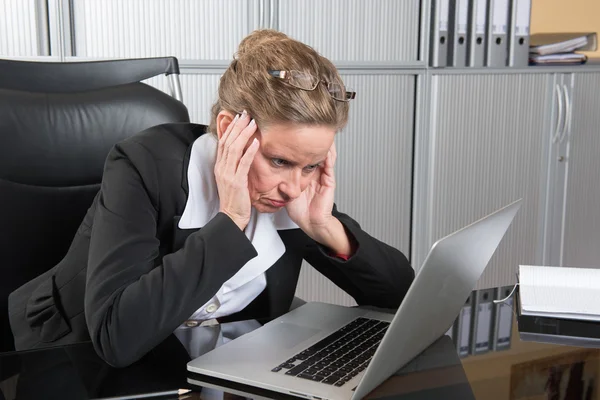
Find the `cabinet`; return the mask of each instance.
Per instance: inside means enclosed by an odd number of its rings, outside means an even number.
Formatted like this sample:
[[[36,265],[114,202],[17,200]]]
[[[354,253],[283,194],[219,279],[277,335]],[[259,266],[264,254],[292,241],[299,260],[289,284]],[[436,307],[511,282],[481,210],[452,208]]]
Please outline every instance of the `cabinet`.
[[[479,282],[479,288],[507,285],[514,282],[518,264],[537,263],[541,258],[544,228],[543,221],[546,193],[547,131],[549,126],[552,74],[442,74],[431,77],[430,126],[427,146],[422,146],[416,156],[420,165],[428,165],[427,169],[416,169],[415,217],[413,228],[413,265],[418,271],[433,242],[519,198],[523,198],[523,205]]]
[[[415,63],[419,61],[420,0],[280,0],[276,3],[278,19],[274,23],[278,29],[296,39],[315,47],[321,54],[335,62],[360,62],[379,63],[383,62],[404,63]]]
[[[548,203],[548,229],[545,255],[547,264],[553,265],[583,267],[600,267],[600,178],[598,174],[600,170],[600,115],[597,104],[600,99],[600,72],[575,72],[561,75],[556,88],[563,86],[563,118],[557,118],[561,123],[556,134],[552,136],[549,163],[549,180],[553,186]]]
[[[72,5],[75,56],[90,58],[125,58],[175,56],[181,61],[188,60],[231,60],[241,39],[259,26],[261,9],[259,0],[180,0],[176,1],[160,0],[147,1],[139,0],[105,0],[101,1],[73,0]]]
[[[37,0],[0,0],[0,36],[0,56],[5,57],[28,57],[45,55],[39,47],[43,45],[37,28],[39,18],[43,18],[43,10],[39,9]]]

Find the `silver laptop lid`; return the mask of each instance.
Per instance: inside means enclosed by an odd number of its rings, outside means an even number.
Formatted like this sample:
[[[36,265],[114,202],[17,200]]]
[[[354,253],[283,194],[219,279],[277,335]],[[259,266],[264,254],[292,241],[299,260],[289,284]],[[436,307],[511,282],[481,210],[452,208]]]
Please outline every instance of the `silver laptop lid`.
[[[354,394],[353,399],[362,398],[400,368],[420,353],[448,330],[465,301],[472,291],[513,220],[522,203],[522,198],[497,211],[435,242],[396,314]]]

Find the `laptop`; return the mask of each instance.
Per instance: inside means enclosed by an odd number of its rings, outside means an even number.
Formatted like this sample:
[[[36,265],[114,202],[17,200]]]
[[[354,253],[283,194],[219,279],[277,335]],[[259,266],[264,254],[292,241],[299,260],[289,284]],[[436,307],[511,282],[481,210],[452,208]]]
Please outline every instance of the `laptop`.
[[[522,198],[495,212],[437,241],[432,247],[395,315],[359,308],[354,308],[322,303],[307,303],[253,331],[189,362],[187,367],[190,372],[295,396],[317,400],[360,399],[412,360],[439,338],[446,333],[479,279],[521,206]]]

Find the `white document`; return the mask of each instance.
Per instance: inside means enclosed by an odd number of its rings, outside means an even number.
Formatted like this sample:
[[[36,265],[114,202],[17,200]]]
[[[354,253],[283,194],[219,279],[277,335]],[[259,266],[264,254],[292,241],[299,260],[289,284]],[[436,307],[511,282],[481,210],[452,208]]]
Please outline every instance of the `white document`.
[[[600,269],[538,266],[521,265],[519,269],[519,293],[521,304],[521,314],[543,316],[558,318],[600,321]]]

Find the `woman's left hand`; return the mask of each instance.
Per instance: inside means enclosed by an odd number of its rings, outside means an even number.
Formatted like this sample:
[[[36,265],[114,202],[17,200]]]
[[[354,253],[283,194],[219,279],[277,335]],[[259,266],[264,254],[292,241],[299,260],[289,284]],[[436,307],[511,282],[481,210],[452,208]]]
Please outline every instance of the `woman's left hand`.
[[[286,205],[287,212],[291,219],[310,237],[323,245],[328,247],[338,254],[350,254],[351,246],[346,233],[340,221],[332,215],[334,201],[335,183],[334,166],[337,156],[334,142],[328,153],[324,165],[320,168],[314,179],[302,193],[299,197]]]

